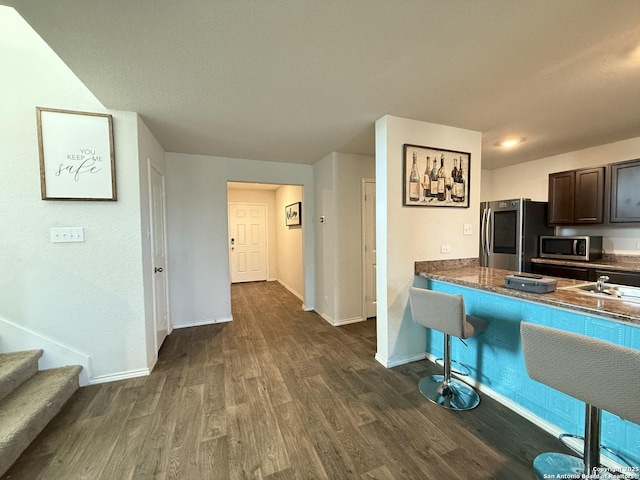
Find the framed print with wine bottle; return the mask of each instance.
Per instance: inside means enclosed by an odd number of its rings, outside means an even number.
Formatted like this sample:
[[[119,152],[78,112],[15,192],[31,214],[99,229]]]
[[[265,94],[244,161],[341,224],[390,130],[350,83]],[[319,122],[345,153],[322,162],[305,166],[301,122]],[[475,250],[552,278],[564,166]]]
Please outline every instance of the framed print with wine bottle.
[[[416,145],[404,144],[403,195],[403,205],[408,206],[469,208],[469,191],[470,153]]]

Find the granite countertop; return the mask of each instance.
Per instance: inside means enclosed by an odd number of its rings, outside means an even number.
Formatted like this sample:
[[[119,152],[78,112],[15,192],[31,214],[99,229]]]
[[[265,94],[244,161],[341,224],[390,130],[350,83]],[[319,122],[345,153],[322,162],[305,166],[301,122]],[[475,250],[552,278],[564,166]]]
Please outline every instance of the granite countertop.
[[[640,304],[626,302],[614,299],[602,299],[563,289],[567,287],[593,282],[587,282],[562,278],[548,277],[557,279],[557,287],[554,292],[541,294],[525,292],[504,287],[505,276],[518,272],[477,266],[477,262],[471,261],[467,262],[459,261],[452,264],[450,269],[444,262],[416,262],[415,273],[430,279],[437,280],[517,298],[595,315],[622,322],[634,324],[640,327]]]
[[[601,259],[587,262],[545,258],[534,258],[530,261],[534,263],[555,265],[579,267],[584,268],[600,268],[610,270],[628,272],[640,272],[640,257],[636,256],[618,256],[606,255]]]

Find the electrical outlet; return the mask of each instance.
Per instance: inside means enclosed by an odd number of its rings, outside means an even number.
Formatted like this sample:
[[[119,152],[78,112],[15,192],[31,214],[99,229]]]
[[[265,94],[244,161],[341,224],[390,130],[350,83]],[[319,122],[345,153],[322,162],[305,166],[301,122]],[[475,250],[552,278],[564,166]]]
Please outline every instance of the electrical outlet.
[[[466,235],[472,235],[472,224],[468,223],[465,223],[463,226],[463,234]]]
[[[441,245],[441,253],[443,254],[447,254],[451,252],[451,249],[449,245]]]

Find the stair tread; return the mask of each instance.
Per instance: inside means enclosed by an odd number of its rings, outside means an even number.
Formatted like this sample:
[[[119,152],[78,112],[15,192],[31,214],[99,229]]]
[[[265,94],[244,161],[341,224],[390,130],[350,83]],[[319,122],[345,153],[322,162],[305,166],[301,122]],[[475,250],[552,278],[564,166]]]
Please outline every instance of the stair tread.
[[[70,395],[63,399],[57,398],[61,391],[70,389],[70,384],[75,385],[72,389],[71,393],[77,389],[78,376],[81,370],[81,366],[69,366],[40,371],[6,397],[0,403],[0,450],[23,430],[30,428],[30,420],[38,416],[39,412],[50,409],[52,414],[42,427],[53,417],[66,401]]]
[[[43,350],[39,349],[35,349],[33,350],[29,350],[13,352],[4,353],[0,353],[0,368],[4,368],[6,364],[7,365],[13,362],[18,362],[22,360],[22,359],[34,357],[40,358],[43,354]]]
[[[23,351],[0,354],[0,399],[5,397],[36,373],[38,369],[38,359],[43,355],[43,350],[28,350]]]

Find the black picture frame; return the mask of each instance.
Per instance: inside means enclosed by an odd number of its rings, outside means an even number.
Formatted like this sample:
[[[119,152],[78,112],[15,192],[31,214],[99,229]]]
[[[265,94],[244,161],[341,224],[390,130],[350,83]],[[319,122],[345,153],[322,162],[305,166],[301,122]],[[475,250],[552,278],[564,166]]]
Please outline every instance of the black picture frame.
[[[301,202],[295,202],[285,207],[285,222],[286,226],[292,226],[301,225],[302,215]]]
[[[409,144],[403,144],[403,206],[418,207],[436,207],[469,208],[470,177],[471,153],[467,152]],[[417,188],[415,175],[417,172]],[[434,175],[434,160],[435,162],[435,178]],[[415,159],[415,172],[414,169],[414,157]],[[455,172],[456,178],[452,177]]]

